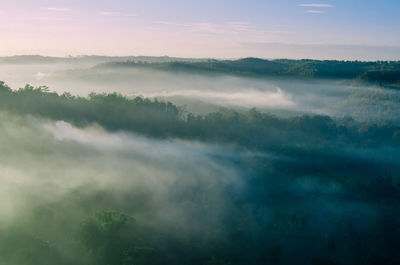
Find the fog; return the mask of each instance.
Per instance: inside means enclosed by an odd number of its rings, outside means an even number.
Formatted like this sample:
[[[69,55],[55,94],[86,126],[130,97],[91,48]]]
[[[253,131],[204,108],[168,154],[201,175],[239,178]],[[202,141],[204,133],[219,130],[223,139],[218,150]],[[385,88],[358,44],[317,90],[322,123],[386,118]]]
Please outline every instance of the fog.
[[[2,79],[14,89],[25,86],[25,84],[48,86],[50,90],[60,93],[69,92],[75,95],[85,96],[92,92],[103,93],[117,92],[131,97],[138,96],[165,99],[184,107],[189,112],[203,114],[218,110],[223,107],[245,110],[254,107],[264,112],[268,112],[286,116],[292,116],[301,113],[320,114],[338,117],[350,116],[356,119],[364,121],[369,120],[377,121],[397,119],[400,115],[400,109],[397,103],[400,98],[400,92],[396,90],[385,89],[369,85],[362,85],[346,80],[336,80],[257,78],[250,78],[230,75],[210,74],[193,74],[181,72],[166,72],[132,67],[124,68],[108,65],[100,65],[88,62],[81,63],[73,62],[67,63],[39,64],[15,64],[1,63],[0,68],[2,75]]]
[[[206,231],[216,231],[221,228],[228,212],[232,207],[232,201],[226,193],[234,194],[240,192],[244,186],[241,169],[231,161],[236,157],[247,156],[251,154],[236,152],[225,147],[176,140],[160,141],[125,132],[109,133],[97,125],[84,128],[77,128],[63,121],[55,121],[40,119],[28,115],[24,117],[0,113],[0,141],[2,147],[0,169],[0,252],[4,250],[7,234],[15,227],[29,235],[42,237],[53,244],[59,244],[67,258],[77,261],[78,252],[69,246],[71,235],[75,236],[75,231],[83,220],[102,210],[118,210],[135,217],[137,225],[170,233],[179,238],[199,236]],[[18,248],[24,250],[24,244],[20,242],[10,254],[11,260],[18,255]],[[0,262],[7,262],[6,256],[0,257]]]
[[[208,240],[209,244],[226,244],[235,238],[236,229],[241,229],[242,247],[256,244],[253,250],[242,249],[251,257],[260,251],[266,251],[267,259],[274,259],[277,254],[282,264],[305,264],[317,253],[322,257],[330,257],[354,261],[365,247],[369,254],[362,260],[366,261],[374,255],[392,255],[390,249],[385,249],[385,238],[380,238],[380,227],[395,229],[385,217],[393,208],[378,196],[374,203],[368,201],[369,191],[363,190],[362,185],[373,185],[376,193],[385,192],[389,200],[393,190],[386,182],[375,182],[375,177],[390,172],[394,176],[386,179],[395,186],[400,181],[396,176],[400,168],[397,159],[398,149],[342,149],[319,151],[311,155],[314,161],[300,153],[284,154],[266,151],[261,153],[231,146],[173,139],[158,140],[122,131],[111,133],[95,124],[82,128],[78,128],[64,121],[54,121],[36,117],[0,113],[0,142],[2,147],[0,169],[1,201],[0,205],[1,227],[10,233],[16,229],[23,233],[48,240],[67,260],[78,262],[80,253],[73,245],[80,222],[102,210],[117,210],[134,217],[136,230],[157,235],[158,249],[174,253],[163,237],[175,238],[181,244],[177,253],[188,250],[190,240]],[[0,234],[0,241],[5,242],[7,234]],[[332,171],[328,179],[322,172]],[[342,173],[352,177],[344,179]],[[279,254],[274,252],[279,245]]]
[[[123,132],[111,134],[96,126],[78,129],[63,121],[57,122],[42,120],[29,116],[24,118],[12,117],[2,113],[1,118],[1,129],[2,155],[1,172],[2,201],[0,211],[2,215],[14,215],[9,211],[20,211],[27,207],[37,206],[54,201],[75,189],[90,187],[89,191],[106,190],[122,197],[127,194],[146,193],[146,199],[141,207],[153,215],[153,220],[164,219],[174,220],[174,225],[181,225],[176,222],[183,222],[187,225],[199,225],[203,222],[193,216],[185,216],[185,212],[195,210],[190,208],[191,199],[204,199],[210,212],[218,222],[218,215],[223,215],[226,202],[223,189],[238,190],[243,186],[243,181],[240,177],[240,169],[228,160],[226,155],[232,156],[232,152],[221,147],[192,142],[174,141],[159,141]],[[186,201],[176,201],[184,192],[196,189],[207,194],[207,198],[194,198],[202,194],[186,196]],[[185,221],[188,217],[193,218],[192,222]],[[221,158],[217,160],[212,158],[217,156]]]

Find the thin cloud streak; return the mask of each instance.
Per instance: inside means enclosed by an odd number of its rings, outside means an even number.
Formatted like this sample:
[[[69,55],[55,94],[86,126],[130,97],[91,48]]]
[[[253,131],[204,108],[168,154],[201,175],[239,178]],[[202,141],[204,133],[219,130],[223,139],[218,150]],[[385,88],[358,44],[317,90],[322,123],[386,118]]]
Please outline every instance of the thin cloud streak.
[[[334,7],[334,5],[328,4],[320,4],[314,3],[312,4],[300,4],[297,6],[304,7],[313,7],[326,8],[330,8]]]
[[[199,22],[201,23],[187,23],[171,21],[155,21],[156,24],[164,25],[169,26],[183,27],[188,29],[194,32],[213,33],[227,33],[231,32],[235,33],[242,32],[254,33],[273,34],[296,34],[292,31],[276,30],[263,30],[259,29],[250,23],[243,21],[235,21],[223,23]]]
[[[307,10],[306,13],[317,14],[324,14],[325,12],[326,11],[316,10]]]

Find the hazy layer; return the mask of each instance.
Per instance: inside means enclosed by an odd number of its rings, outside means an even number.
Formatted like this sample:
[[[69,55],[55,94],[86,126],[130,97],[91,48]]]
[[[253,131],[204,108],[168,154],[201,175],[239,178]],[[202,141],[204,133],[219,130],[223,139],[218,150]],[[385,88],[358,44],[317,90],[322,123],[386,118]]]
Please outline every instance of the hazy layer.
[[[1,78],[14,89],[22,87],[26,84],[49,86],[51,90],[61,93],[67,91],[73,94],[85,96],[91,92],[117,92],[130,96],[156,97],[166,99],[185,107],[188,111],[202,114],[214,111],[221,107],[244,109],[255,107],[262,111],[272,112],[282,115],[295,115],[299,113],[310,113],[323,114],[340,117],[349,116],[362,120],[390,120],[400,116],[400,109],[397,103],[400,98],[400,92],[371,86],[353,86],[347,82],[330,80],[264,79],[249,78],[221,75],[207,75],[163,72],[131,68],[127,69],[119,68],[106,68],[100,67],[88,68],[89,64],[37,64],[27,65],[2,63],[0,67],[2,74]],[[377,100],[382,103],[377,104]]]
[[[191,207],[193,200],[203,200],[210,208],[210,214],[215,216],[215,222],[219,221],[218,216],[223,215],[226,202],[223,190],[228,187],[239,190],[243,183],[240,174],[240,170],[227,159],[235,154],[225,148],[190,142],[172,141],[158,141],[123,132],[111,134],[96,126],[80,129],[62,121],[57,122],[42,120],[31,117],[21,118],[1,113],[0,117],[1,123],[0,130],[2,147],[0,169],[1,194],[0,212],[2,217],[19,215],[27,208],[37,207],[54,202],[76,189],[86,188],[88,193],[103,190],[110,191],[113,195],[122,198],[128,194],[145,197],[144,205],[139,207],[142,212],[134,214],[137,219],[144,214],[150,214],[154,222],[171,222],[170,225],[200,225],[202,222]],[[197,190],[201,193],[185,196],[185,200],[180,199],[187,190]],[[212,158],[216,156],[222,157],[219,162]],[[194,218],[189,223],[188,218]]]

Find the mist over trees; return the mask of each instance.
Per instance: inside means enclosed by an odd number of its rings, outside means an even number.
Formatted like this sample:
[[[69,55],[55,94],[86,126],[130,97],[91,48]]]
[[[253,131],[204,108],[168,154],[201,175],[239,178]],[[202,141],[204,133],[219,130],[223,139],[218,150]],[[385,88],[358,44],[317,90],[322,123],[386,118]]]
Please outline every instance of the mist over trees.
[[[254,108],[244,111],[225,108],[203,115],[190,113],[183,108],[164,100],[125,96],[117,93],[92,93],[86,97],[51,92],[49,88],[29,86],[15,90],[0,82],[0,127],[2,200],[12,204],[0,203],[2,220],[0,224],[0,264],[99,264],[110,265],[157,264],[396,264],[400,259],[398,251],[399,235],[400,166],[399,162],[400,126],[395,120],[361,121],[348,117],[342,118],[313,114],[284,117],[261,112]]]
[[[400,0],[317,0],[313,1],[287,0],[203,0],[199,1],[169,0],[0,0],[0,265],[400,265]]]
[[[256,58],[246,58],[237,60],[210,60],[203,62],[176,62],[149,63],[137,61],[113,62],[100,65],[97,67],[127,67],[148,68],[173,72],[179,72],[179,71],[204,74],[230,74],[254,77],[277,77],[339,79],[346,79],[354,81],[363,81],[369,83],[379,84],[380,86],[399,87],[400,83],[400,62],[392,61],[371,62],[351,61],[333,61],[305,60],[289,60],[285,59],[277,60],[267,60]]]
[[[205,115],[194,115],[169,102],[140,97],[130,98],[117,93],[107,94],[100,94],[92,93],[87,97],[77,97],[67,93],[60,95],[54,92],[49,92],[47,87],[33,87],[28,85],[16,91],[12,91],[6,84],[0,81],[1,104],[0,108],[22,114],[29,114],[38,115],[56,120],[63,120],[79,126],[85,126],[96,123],[111,131],[126,130],[151,136],[193,139],[212,141],[224,141],[250,148],[262,149],[268,147],[291,146],[306,145],[310,143],[317,146],[336,145],[339,140],[345,146],[370,146],[395,145],[399,143],[398,135],[400,131],[400,126],[395,123],[382,122],[381,124],[368,122],[357,122],[350,117],[339,119],[321,115],[304,115],[296,117],[282,118],[270,114],[260,113],[254,108],[243,113],[233,110],[225,109]]]

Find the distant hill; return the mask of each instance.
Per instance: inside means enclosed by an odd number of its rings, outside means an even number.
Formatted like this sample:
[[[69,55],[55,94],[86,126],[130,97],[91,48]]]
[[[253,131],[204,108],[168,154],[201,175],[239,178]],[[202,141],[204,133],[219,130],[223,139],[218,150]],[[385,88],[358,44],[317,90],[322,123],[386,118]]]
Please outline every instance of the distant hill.
[[[236,75],[252,77],[274,77],[315,78],[342,79],[369,83],[387,87],[400,88],[400,61],[378,61],[372,62],[350,61],[324,60],[292,60],[286,59],[268,60],[257,58],[245,58],[237,60],[227,60],[184,58],[171,57],[165,56],[161,57],[141,56],[112,57],[106,56],[88,55],[72,57],[47,57],[36,55],[22,55],[20,56],[0,57],[0,64],[41,64],[64,63],[76,63],[89,64],[98,69],[111,68],[115,69],[122,68],[141,68],[172,72],[182,72],[196,74],[221,74]]]
[[[113,62],[135,61],[139,62],[154,63],[179,62],[196,62],[205,61],[208,59],[183,58],[163,56],[162,57],[142,56],[108,56],[88,55],[64,57],[51,57],[36,55],[15,55],[17,56],[0,57],[0,63],[15,64],[38,64],[61,63],[93,63],[97,64]]]
[[[284,59],[276,60],[267,60],[256,58],[245,58],[238,60],[218,60],[196,61],[178,61],[155,63],[149,63],[137,61],[115,62],[100,65],[97,67],[120,67],[127,68],[131,67],[142,68],[148,68],[158,70],[174,72],[183,72],[205,74],[228,74],[255,77],[290,77],[315,78],[348,79],[369,82],[384,86],[400,87],[400,62],[389,62],[383,61],[371,62],[349,61],[343,61],[297,60],[288,60]]]

